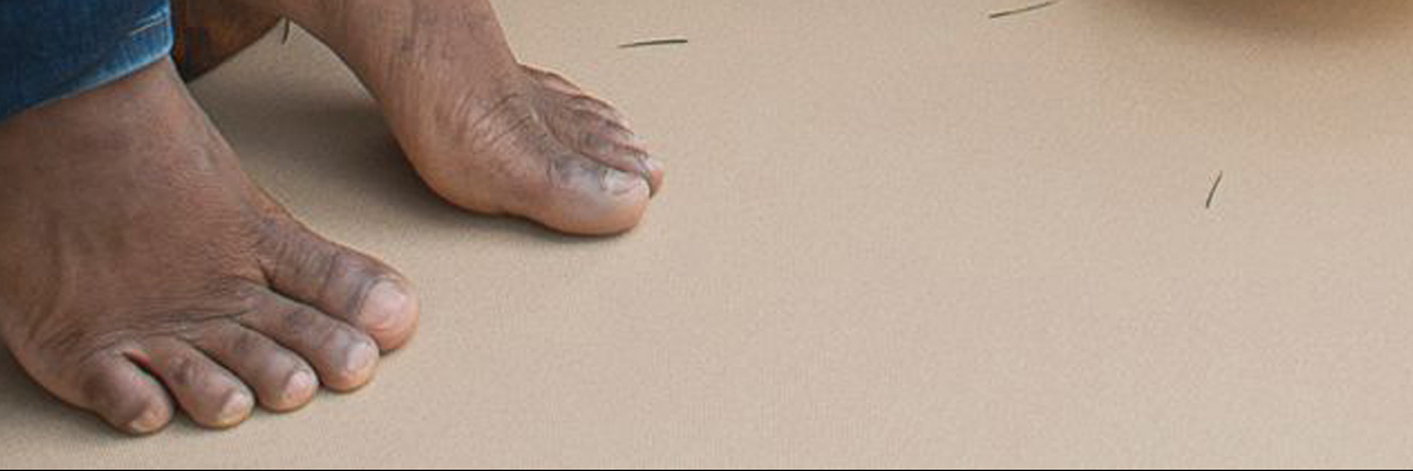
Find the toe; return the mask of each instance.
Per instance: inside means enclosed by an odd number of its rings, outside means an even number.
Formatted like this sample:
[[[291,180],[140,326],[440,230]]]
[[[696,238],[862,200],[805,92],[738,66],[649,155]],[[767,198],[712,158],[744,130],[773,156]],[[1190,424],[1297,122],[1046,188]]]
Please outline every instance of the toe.
[[[526,73],[544,87],[563,93],[569,94],[582,93],[582,90],[577,85],[555,72],[533,66],[521,64],[521,67]]]
[[[639,175],[648,183],[651,195],[655,195],[661,186],[664,172],[662,164],[650,155],[641,139],[630,129],[622,115],[616,108],[600,99],[581,92],[566,93],[551,86],[549,92],[541,94],[540,106],[552,135],[558,140],[578,153],[618,170]]]
[[[287,232],[281,243],[271,251],[267,272],[273,290],[352,325],[373,338],[382,351],[394,350],[405,344],[415,332],[419,314],[419,305],[406,278],[377,259],[324,239],[300,229]]]
[[[415,330],[415,326],[419,315],[419,308],[417,300],[411,293],[407,283],[400,279],[382,278],[365,291],[357,309],[351,310],[342,314],[374,338],[383,351],[395,350],[405,344]]]
[[[566,142],[579,153],[617,170],[638,175],[648,183],[651,194],[655,195],[661,186],[664,172],[661,163],[649,155],[640,139],[628,129],[617,122],[605,120],[600,116],[592,113],[578,112],[572,120],[555,120],[556,135],[562,142]]]
[[[190,345],[175,339],[165,338],[148,340],[137,360],[158,377],[192,420],[201,426],[213,428],[228,428],[239,424],[249,417],[253,410],[255,399],[246,386],[230,372]]]
[[[86,367],[76,404],[96,413],[118,430],[133,434],[148,434],[157,432],[169,423],[173,415],[173,407],[166,393],[158,382],[126,358],[115,354],[92,362]]]
[[[507,141],[506,159],[533,167],[519,183],[523,196],[505,199],[503,206],[507,212],[531,219],[561,232],[583,235],[608,235],[624,232],[636,226],[646,209],[651,191],[648,181],[636,172],[619,170],[578,152],[551,131],[553,124],[539,128],[544,132],[522,133]]]
[[[372,379],[379,356],[378,344],[373,338],[351,325],[313,307],[285,298],[277,293],[269,292],[255,310],[240,319],[244,325],[268,337],[301,356],[314,367],[322,384],[335,391],[350,391],[361,387]]]
[[[592,235],[607,235],[626,231],[637,225],[646,209],[650,195],[648,182],[637,174],[621,171],[577,154],[565,153],[550,161],[548,175],[551,196],[529,216],[564,232]]]
[[[318,390],[318,379],[312,367],[296,354],[263,335],[236,323],[220,323],[200,332],[192,342],[195,346],[234,373],[254,391],[260,404],[270,410],[280,412],[293,410],[307,404]]]
[[[575,112],[577,118],[594,117],[613,123],[625,129],[632,129],[625,115],[614,106],[606,101],[595,96],[582,92],[578,93],[559,94],[557,98],[560,102],[561,109]]]

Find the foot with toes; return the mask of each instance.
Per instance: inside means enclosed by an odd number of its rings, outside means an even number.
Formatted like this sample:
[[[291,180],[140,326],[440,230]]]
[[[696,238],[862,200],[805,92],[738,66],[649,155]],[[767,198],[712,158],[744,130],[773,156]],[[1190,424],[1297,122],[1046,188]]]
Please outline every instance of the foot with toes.
[[[165,427],[179,408],[200,425],[222,429],[242,422],[257,404],[277,412],[296,409],[308,402],[321,385],[340,392],[355,389],[370,381],[380,353],[403,345],[415,330],[419,308],[404,277],[375,259],[318,237],[290,216],[245,176],[234,154],[187,95],[171,64],[163,61],[102,89],[27,113],[0,125],[0,280],[0,334],[22,367],[40,384],[66,402],[96,413],[115,427],[133,433],[149,433]]]
[[[160,60],[125,76],[0,120],[0,338],[29,375],[61,400],[94,413],[119,430],[142,435],[160,430],[180,411],[207,428],[227,428],[243,422],[256,407],[288,412],[309,403],[320,388],[348,392],[370,382],[381,354],[403,346],[415,331],[420,310],[407,278],[375,258],[324,239],[302,225],[246,176],[235,154],[186,91],[170,61]],[[512,55],[489,4],[483,0],[207,0],[237,2],[295,20],[338,53],[374,95],[411,164],[433,190],[453,204],[475,212],[525,217],[562,232],[591,235],[622,233],[637,225],[663,181],[663,171],[615,108],[554,73],[520,64]]]
[[[638,224],[651,198],[662,185],[663,166],[651,157],[618,110],[556,74],[518,63],[511,53],[489,4],[484,1],[450,0],[349,0],[330,4],[299,20],[341,56],[378,100],[393,131],[417,171],[431,188],[453,204],[481,213],[514,215],[532,219],[561,232],[594,235],[624,232]]]

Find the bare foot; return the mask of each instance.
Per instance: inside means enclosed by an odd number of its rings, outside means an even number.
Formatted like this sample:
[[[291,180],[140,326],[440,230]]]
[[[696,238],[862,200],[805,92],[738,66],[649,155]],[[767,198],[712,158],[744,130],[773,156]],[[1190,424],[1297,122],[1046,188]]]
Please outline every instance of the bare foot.
[[[418,172],[431,188],[453,203],[474,211],[492,214],[508,213],[530,218],[560,231],[583,234],[606,234],[626,231],[638,223],[652,194],[662,185],[663,169],[647,152],[616,109],[555,74],[522,65],[513,57],[489,4],[484,0],[244,0],[299,21],[341,55],[378,99],[394,132]]]
[[[402,276],[376,260],[330,242],[308,231],[247,179],[233,153],[185,92],[170,62],[163,62],[103,88],[26,112],[0,124],[0,335],[26,371],[49,391],[70,404],[95,412],[115,427],[131,433],[152,433],[168,424],[177,405],[201,426],[233,427],[248,417],[256,403],[275,411],[294,410],[309,401],[321,384],[339,391],[353,390],[371,379],[380,352],[400,347],[414,331],[418,308]]]

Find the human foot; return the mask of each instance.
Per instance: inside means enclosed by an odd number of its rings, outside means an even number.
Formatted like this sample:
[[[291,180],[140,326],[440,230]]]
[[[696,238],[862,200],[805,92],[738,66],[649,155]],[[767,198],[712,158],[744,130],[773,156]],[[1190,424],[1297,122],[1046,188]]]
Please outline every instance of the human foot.
[[[635,227],[663,179],[662,165],[650,157],[617,110],[555,74],[518,64],[506,43],[490,5],[484,0],[247,0],[295,19],[322,39],[345,60],[378,99],[395,134],[415,168],[432,189],[455,204],[474,211],[493,214],[507,213],[526,217],[562,231],[581,234],[610,234]]]
[[[104,87],[0,122],[0,334],[22,367],[45,388],[68,403],[95,412],[119,430],[149,434],[167,425],[177,404],[200,426],[224,428],[243,422],[256,403],[275,411],[294,410],[309,401],[320,384],[339,391],[353,390],[370,380],[380,352],[400,347],[414,331],[418,308],[402,276],[374,259],[324,240],[303,227],[246,178],[231,150],[184,91],[169,61]]]

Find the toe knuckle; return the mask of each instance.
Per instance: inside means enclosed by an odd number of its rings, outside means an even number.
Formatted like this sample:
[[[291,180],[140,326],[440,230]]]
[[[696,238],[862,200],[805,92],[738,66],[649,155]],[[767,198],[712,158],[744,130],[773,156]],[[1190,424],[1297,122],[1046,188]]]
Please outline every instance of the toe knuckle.
[[[585,94],[578,94],[569,98],[569,102],[572,108],[578,110],[595,112],[612,107],[601,99]]]
[[[232,311],[236,314],[232,317],[238,318],[249,313],[257,310],[267,299],[267,295],[264,291],[264,289],[253,284],[246,283],[233,290],[228,297],[232,306]]]
[[[386,278],[394,276],[391,270],[386,265],[367,255],[347,249],[342,249],[336,269],[338,275],[347,279],[356,281],[359,285],[367,284],[371,285],[370,281]]]
[[[306,333],[314,331],[317,325],[318,313],[311,307],[301,305],[292,307],[285,315],[281,316],[282,328],[286,332]]]
[[[238,330],[233,330],[230,334],[230,348],[236,355],[248,355],[261,349],[264,345],[260,338],[251,332],[242,329]]]
[[[200,369],[197,363],[185,356],[176,356],[167,360],[167,364],[164,369],[169,372],[168,379],[179,385],[188,385],[193,384],[194,380],[200,375]]]

